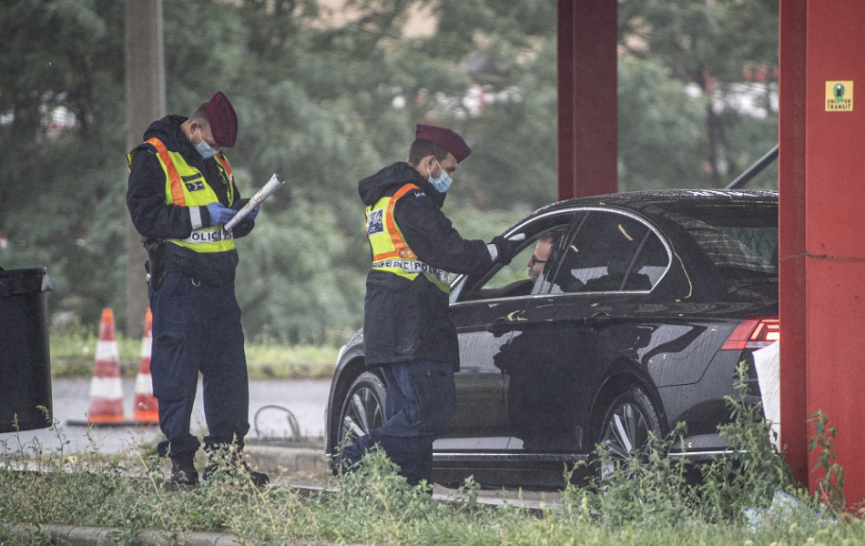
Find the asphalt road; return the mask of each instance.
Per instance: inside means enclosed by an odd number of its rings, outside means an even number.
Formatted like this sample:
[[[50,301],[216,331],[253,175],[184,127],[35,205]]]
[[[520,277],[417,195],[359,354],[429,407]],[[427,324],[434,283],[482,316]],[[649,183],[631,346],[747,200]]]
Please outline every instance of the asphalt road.
[[[52,383],[54,419],[58,429],[45,429],[15,433],[0,433],[0,443],[7,443],[7,449],[17,450],[19,441],[29,446],[37,439],[44,451],[57,452],[62,448],[65,453],[93,451],[94,447],[102,453],[116,453],[140,443],[157,441],[162,437],[156,425],[98,426],[91,428],[69,423],[85,421],[89,402],[90,379],[54,379]],[[288,411],[294,416],[301,435],[314,438],[323,436],[324,413],[330,382],[326,380],[264,380],[250,382],[250,430],[248,438],[294,438]],[[191,430],[201,437],[206,428],[199,384],[198,396],[193,411]],[[131,413],[134,396],[134,379],[123,379],[124,407],[128,419]]]

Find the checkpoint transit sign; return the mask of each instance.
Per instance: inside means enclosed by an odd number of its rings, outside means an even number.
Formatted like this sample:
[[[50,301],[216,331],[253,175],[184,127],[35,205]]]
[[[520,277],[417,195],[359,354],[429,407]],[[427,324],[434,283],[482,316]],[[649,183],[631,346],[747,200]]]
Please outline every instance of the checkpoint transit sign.
[[[853,81],[826,81],[825,104],[825,110],[828,112],[849,112],[853,111]]]

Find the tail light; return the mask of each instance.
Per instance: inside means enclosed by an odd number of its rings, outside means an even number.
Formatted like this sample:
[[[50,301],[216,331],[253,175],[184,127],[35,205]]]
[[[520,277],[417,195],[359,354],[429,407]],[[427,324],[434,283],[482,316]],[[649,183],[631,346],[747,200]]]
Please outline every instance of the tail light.
[[[780,336],[780,328],[779,319],[775,318],[758,318],[756,319],[746,319],[740,323],[727,339],[722,347],[722,350],[734,350],[757,349],[767,346],[774,342],[778,341]]]

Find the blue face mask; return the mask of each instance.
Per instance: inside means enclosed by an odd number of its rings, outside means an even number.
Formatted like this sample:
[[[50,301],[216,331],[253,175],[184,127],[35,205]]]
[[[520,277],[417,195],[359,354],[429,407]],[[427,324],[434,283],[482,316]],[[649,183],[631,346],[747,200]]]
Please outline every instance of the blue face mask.
[[[445,193],[449,188],[452,182],[451,178],[448,174],[441,166],[436,158],[436,162],[440,169],[440,174],[437,178],[433,178],[428,169],[428,180],[439,193]]]
[[[218,152],[218,150],[213,148],[202,138],[202,139],[199,143],[195,145],[195,148],[204,159],[208,159],[215,156]]]

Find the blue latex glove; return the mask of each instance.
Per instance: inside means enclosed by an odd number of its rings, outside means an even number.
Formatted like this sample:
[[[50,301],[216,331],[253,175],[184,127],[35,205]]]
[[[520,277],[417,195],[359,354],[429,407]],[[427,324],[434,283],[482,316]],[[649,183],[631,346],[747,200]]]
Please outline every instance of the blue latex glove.
[[[206,206],[210,216],[210,227],[219,224],[223,224],[227,222],[235,215],[237,211],[230,208],[226,207],[220,203],[213,203]]]
[[[232,209],[239,211],[251,200],[249,198],[245,198],[237,201],[232,205]],[[260,211],[260,205],[254,208],[243,220],[254,220]]]

